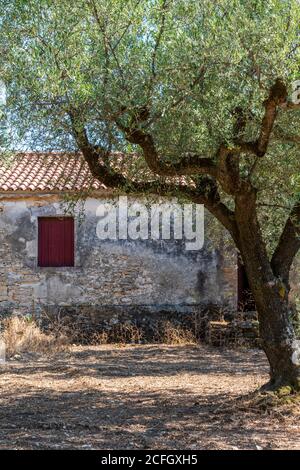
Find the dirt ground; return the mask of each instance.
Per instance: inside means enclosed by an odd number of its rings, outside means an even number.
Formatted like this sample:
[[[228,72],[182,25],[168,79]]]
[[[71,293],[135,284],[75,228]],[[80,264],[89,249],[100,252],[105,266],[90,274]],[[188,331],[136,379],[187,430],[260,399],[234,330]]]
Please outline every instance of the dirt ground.
[[[299,416],[249,408],[244,398],[267,380],[267,363],[262,353],[254,350],[241,352],[189,345],[181,346],[150,345],[126,346],[108,345],[93,347],[72,347],[70,351],[47,358],[35,355],[15,357],[0,367],[0,449],[267,449],[300,449],[300,429]]]

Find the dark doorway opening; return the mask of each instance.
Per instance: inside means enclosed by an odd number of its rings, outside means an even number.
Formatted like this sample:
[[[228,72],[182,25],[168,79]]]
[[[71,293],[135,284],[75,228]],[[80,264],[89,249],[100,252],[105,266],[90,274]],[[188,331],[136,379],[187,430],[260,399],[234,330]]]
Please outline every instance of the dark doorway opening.
[[[250,288],[248,279],[244,265],[239,255],[238,256],[238,263],[237,265],[238,271],[237,275],[238,279],[238,311],[253,311],[256,309],[254,299]]]

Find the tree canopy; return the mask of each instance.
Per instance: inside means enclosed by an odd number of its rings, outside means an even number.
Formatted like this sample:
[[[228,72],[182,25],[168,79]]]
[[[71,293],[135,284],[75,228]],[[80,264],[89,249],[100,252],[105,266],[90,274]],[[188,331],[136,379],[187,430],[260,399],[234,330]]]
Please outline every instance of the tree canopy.
[[[282,223],[299,196],[300,186],[299,133],[300,111],[285,106],[266,109],[265,103],[274,84],[284,84],[284,90],[274,91],[283,94],[282,105],[291,96],[293,83],[300,77],[299,27],[300,23],[300,3],[296,0],[225,0],[193,2],[186,0],[81,0],[74,2],[45,0],[3,1],[0,44],[2,56],[1,74],[8,87],[7,110],[12,149],[77,149],[89,143],[108,153],[102,162],[112,179],[117,177],[110,167],[110,151],[138,152],[141,156],[140,166],[149,166],[157,175],[187,175],[207,185],[207,176],[215,177],[215,164],[220,157],[220,147],[239,148],[239,166],[242,178],[250,179],[258,192],[258,203],[268,241],[273,243],[278,237],[278,224]],[[219,193],[230,210],[234,206],[225,187],[217,183]],[[130,184],[120,179],[116,184]]]

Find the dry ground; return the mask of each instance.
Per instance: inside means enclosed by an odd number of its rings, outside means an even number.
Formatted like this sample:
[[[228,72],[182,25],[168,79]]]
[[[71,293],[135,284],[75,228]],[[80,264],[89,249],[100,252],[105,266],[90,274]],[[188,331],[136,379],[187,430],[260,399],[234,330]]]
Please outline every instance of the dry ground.
[[[181,346],[147,345],[119,347],[115,345],[72,347],[70,351],[48,358],[35,355],[22,355],[0,366],[0,449],[197,449],[234,449],[279,448],[300,449],[300,423],[297,414],[288,415],[263,408],[259,410],[251,408],[243,397],[251,392],[267,380],[267,366],[263,354],[258,351],[222,351],[201,346]]]

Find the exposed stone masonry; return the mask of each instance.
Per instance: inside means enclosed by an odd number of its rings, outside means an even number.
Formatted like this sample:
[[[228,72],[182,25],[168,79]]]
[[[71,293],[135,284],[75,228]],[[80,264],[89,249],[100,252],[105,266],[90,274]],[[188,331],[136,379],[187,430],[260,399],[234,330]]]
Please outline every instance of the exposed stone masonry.
[[[197,252],[186,251],[183,242],[177,240],[163,241],[100,241],[96,235],[96,210],[100,202],[104,200],[102,196],[86,199],[83,221],[76,215],[75,252],[75,268],[41,268],[37,266],[37,220],[39,216],[65,215],[66,204],[59,194],[16,194],[4,195],[0,201],[0,313],[16,312],[38,316],[44,311],[59,312],[72,311],[74,316],[89,309],[92,315],[117,317],[125,312],[129,315],[142,310],[148,314],[169,311],[187,314],[197,311],[210,302],[236,308],[236,267],[230,256],[215,247],[207,239],[203,249]]]

